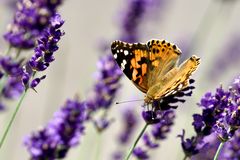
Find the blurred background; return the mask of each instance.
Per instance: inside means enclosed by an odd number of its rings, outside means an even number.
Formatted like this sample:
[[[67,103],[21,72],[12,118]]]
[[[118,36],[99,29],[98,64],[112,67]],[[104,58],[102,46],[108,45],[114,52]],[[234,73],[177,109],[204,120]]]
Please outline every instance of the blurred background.
[[[193,77],[196,81],[194,85],[196,87],[193,96],[187,98],[185,104],[180,104],[176,112],[176,116],[175,123],[167,139],[160,142],[160,148],[150,151],[152,160],[163,159],[175,160],[183,158],[180,141],[176,136],[182,132],[182,129],[186,129],[187,138],[194,134],[192,124],[192,114],[200,111],[196,104],[206,91],[212,91],[222,83],[226,88],[235,76],[239,75],[240,59],[240,25],[239,21],[240,9],[240,2],[236,0],[186,0],[182,1],[178,0],[159,0],[158,4],[147,12],[144,20],[140,25],[139,38],[142,43],[154,38],[159,39],[165,39],[177,45],[183,52],[181,60],[182,61],[194,54],[201,57],[201,63],[198,70],[194,73]],[[21,160],[28,159],[29,155],[24,146],[23,148],[23,138],[47,123],[52,117],[53,113],[63,105],[66,99],[79,95],[84,100],[95,82],[94,75],[97,69],[96,64],[100,56],[104,54],[105,50],[109,50],[111,42],[119,37],[121,24],[121,16],[128,7],[128,0],[114,0],[96,1],[68,0],[58,9],[65,21],[63,28],[66,34],[60,42],[59,49],[56,55],[56,60],[49,68],[46,72],[47,78],[37,88],[37,93],[30,91],[25,99],[3,147],[0,151],[0,160]],[[66,160],[95,160],[96,147],[99,143],[100,149],[99,160],[111,159],[112,153],[118,149],[117,137],[119,132],[121,132],[121,113],[127,108],[133,108],[139,117],[139,122],[132,139],[135,139],[137,134],[143,126],[143,121],[141,118],[141,102],[128,103],[130,104],[112,105],[108,116],[114,118],[114,122],[109,127],[99,138],[97,133],[90,122],[86,127],[85,134],[81,139],[80,145],[70,150]],[[12,19],[14,12],[14,5],[17,0],[0,0],[0,17],[1,21],[0,26],[1,36],[6,30],[6,26]],[[144,97],[125,76],[122,79],[122,86],[115,101],[120,101],[141,98]],[[0,128],[1,134],[13,111],[16,102],[11,102],[6,111],[0,113]],[[0,52],[5,51],[7,44],[3,38],[0,38]],[[130,147],[132,142],[126,147]]]

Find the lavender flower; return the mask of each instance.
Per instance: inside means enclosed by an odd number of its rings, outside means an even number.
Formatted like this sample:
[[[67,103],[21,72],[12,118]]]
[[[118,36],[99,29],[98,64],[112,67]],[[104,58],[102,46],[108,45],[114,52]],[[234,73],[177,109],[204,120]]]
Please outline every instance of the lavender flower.
[[[75,146],[79,143],[79,139],[83,133],[84,129],[84,123],[86,119],[86,114],[85,110],[86,108],[84,103],[77,100],[68,100],[65,104],[60,111],[56,112],[53,119],[49,122],[47,126],[43,128],[38,131],[33,133],[25,139],[25,144],[31,156],[31,160],[38,160],[47,159],[51,160],[56,159],[61,159],[65,157],[67,153],[70,148]]]
[[[26,89],[30,88],[34,89],[42,80],[46,78],[46,75],[41,76],[39,77],[35,77],[36,73],[45,70],[54,59],[54,54],[58,49],[57,44],[61,37],[64,33],[60,29],[64,22],[58,14],[57,14],[50,19],[50,25],[43,31],[41,36],[38,41],[38,43],[35,49],[35,53],[30,60],[26,61],[25,59],[13,58],[10,56],[4,56],[0,57],[0,67],[1,77],[5,76],[5,79],[1,79],[2,83],[2,87],[0,91],[0,97],[4,99],[15,99],[19,97]],[[4,106],[4,102],[2,102],[2,107]]]
[[[240,144],[239,146],[240,142],[240,130],[237,130],[235,133],[235,135],[233,137],[226,146],[226,150],[228,153],[229,154],[225,154],[225,156],[226,160],[236,160],[240,158]]]
[[[120,132],[118,139],[119,144],[123,146],[129,143],[130,139],[133,134],[138,122],[137,120],[137,116],[134,110],[130,109],[127,109],[126,111],[125,109],[122,115],[123,127],[121,130],[121,134]],[[119,160],[123,159],[124,154],[124,150],[122,150],[118,149],[113,155],[113,159],[115,160]]]
[[[136,147],[133,152],[133,153],[137,158],[141,160],[148,159],[149,157],[148,153],[147,155],[147,150],[144,150],[140,147]]]
[[[229,37],[231,38],[229,39],[224,43],[223,48],[221,48],[218,55],[214,61],[213,65],[209,71],[208,76],[213,77],[209,80],[216,81],[214,80],[219,79],[220,73],[227,72],[225,71],[229,70],[231,66],[237,67],[235,66],[239,67],[239,61],[238,61],[240,57],[240,48],[239,43],[240,39],[240,35],[239,33],[235,33]],[[231,64],[228,63],[231,62]]]
[[[13,60],[10,56],[6,56],[4,57],[0,57],[0,62],[1,78],[1,82],[0,97],[2,101],[1,103],[1,107],[0,108],[4,109],[5,107],[4,100],[9,100],[18,98],[23,92],[24,91],[24,87],[21,80],[21,76],[23,72],[22,65],[22,60],[17,61]]]
[[[7,99],[16,99],[23,93],[24,89],[24,87],[21,80],[15,77],[9,77],[6,84],[4,86],[2,92],[2,96]]]
[[[141,23],[141,18],[143,17],[147,7],[147,4],[150,2],[147,0],[130,0],[128,5],[130,9],[126,11],[124,16],[123,14],[122,21],[122,36],[120,39],[127,42],[136,42],[137,39],[139,39],[138,36],[138,28],[140,21]]]
[[[211,135],[204,137],[203,142],[204,140],[203,146],[201,146],[201,148],[198,153],[198,154],[195,155],[190,158],[193,160],[202,160],[202,159],[206,160],[210,160],[214,159],[214,156],[220,143],[219,139],[216,137],[214,133],[211,134]],[[221,160],[223,156],[223,152],[221,152],[221,154],[218,159],[219,160]]]
[[[115,62],[113,57],[110,55],[108,55],[104,57],[98,62],[98,65],[99,71],[96,78],[98,82],[94,85],[94,89],[87,100],[88,107],[90,111],[90,112],[95,111],[101,108],[103,108],[108,109],[112,103],[114,97],[115,97],[117,90],[120,86],[119,81],[121,77],[122,73],[122,72],[119,68]]]
[[[55,14],[56,10],[57,7],[61,4],[62,0],[51,1],[29,0],[19,0],[17,3],[17,10],[15,14],[13,22],[9,25],[8,30],[8,31],[4,36],[4,37],[10,44],[11,45],[18,48],[30,48],[34,47],[36,38],[40,35],[43,30],[49,25],[49,21],[51,17]]]
[[[124,111],[123,116],[123,122],[124,126],[121,133],[119,137],[119,141],[121,144],[125,144],[130,141],[129,140],[132,135],[133,131],[134,131],[137,124],[137,118],[134,110],[128,109]]]
[[[22,61],[24,60],[16,61],[12,58],[9,56],[2,56],[4,57],[0,57],[0,65],[2,73],[5,74],[16,77],[22,74],[23,73],[22,66]]]
[[[235,132],[240,126],[239,107],[240,103],[239,98],[240,93],[239,91],[240,77],[237,77],[229,88],[228,90],[224,90],[221,85],[213,95],[211,92],[206,93],[198,105],[202,108],[202,114],[194,114],[193,116],[194,120],[193,124],[196,134],[197,135],[189,139],[184,140],[184,133],[181,137],[182,147],[186,155],[186,156],[190,157],[198,153],[202,146],[206,144],[202,139],[212,133],[216,134],[220,141],[225,142],[232,138]],[[190,146],[192,147],[185,147]]]
[[[36,78],[34,79],[30,82],[31,77],[34,77],[35,73],[38,72],[46,70],[52,61],[54,61],[54,54],[58,49],[57,43],[58,43],[60,39],[64,34],[64,32],[60,30],[60,28],[63,24],[64,22],[61,18],[59,14],[55,14],[50,20],[50,24],[48,28],[47,28],[43,31],[41,36],[38,41],[37,45],[34,50],[35,54],[29,60],[24,68],[24,73],[22,79],[24,84],[26,88],[31,87],[31,88],[35,88],[40,82],[42,80],[46,77],[45,76],[39,77],[41,78]]]

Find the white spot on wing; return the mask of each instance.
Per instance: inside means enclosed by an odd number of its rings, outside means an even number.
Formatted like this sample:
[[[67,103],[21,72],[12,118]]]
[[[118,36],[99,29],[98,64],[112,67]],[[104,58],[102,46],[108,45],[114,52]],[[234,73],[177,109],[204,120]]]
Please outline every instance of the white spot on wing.
[[[114,58],[117,59],[117,54],[114,54]]]
[[[121,64],[121,69],[124,70],[125,68],[126,63],[127,65],[127,60],[126,62],[125,58]]]
[[[127,62],[124,58],[123,63],[125,66],[127,63]]]
[[[120,52],[123,52],[123,49],[120,49]]]
[[[128,55],[130,53],[126,50],[124,50],[124,55]]]

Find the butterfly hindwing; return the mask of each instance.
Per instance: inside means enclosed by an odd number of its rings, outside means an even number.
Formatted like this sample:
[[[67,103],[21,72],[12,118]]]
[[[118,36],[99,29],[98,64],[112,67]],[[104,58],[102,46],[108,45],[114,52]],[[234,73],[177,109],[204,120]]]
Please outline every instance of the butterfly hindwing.
[[[111,49],[114,57],[116,61],[124,73],[136,86],[139,89],[143,92],[146,93],[148,89],[147,82],[147,71],[148,65],[147,67],[148,61],[148,49],[146,44],[136,43],[130,44],[132,43],[127,43],[119,41],[114,41],[111,46]]]
[[[194,56],[193,56],[187,60],[180,65],[179,67],[175,67],[172,69],[163,77],[154,85],[150,88],[147,94],[154,99],[158,99],[164,96],[175,93],[178,91],[183,89],[188,86],[189,79],[191,75],[196,69],[199,64],[200,64],[200,60],[198,57]]]

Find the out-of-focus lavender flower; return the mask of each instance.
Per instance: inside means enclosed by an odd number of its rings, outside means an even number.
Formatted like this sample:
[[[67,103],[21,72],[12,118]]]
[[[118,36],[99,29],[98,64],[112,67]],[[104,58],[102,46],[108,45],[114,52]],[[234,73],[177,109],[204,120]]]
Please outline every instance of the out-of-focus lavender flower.
[[[5,72],[2,74],[5,74],[16,77],[21,75],[23,73],[22,66],[22,60],[18,61],[12,60],[14,59],[9,56],[2,56],[4,57],[0,57],[0,67],[2,71],[3,72]]]
[[[133,152],[134,156],[138,158],[139,159],[148,159],[150,156],[147,152],[148,149],[156,149],[159,145],[159,141],[166,139],[167,135],[171,130],[172,125],[175,118],[175,114],[173,110],[171,108],[170,110],[162,111],[161,115],[161,119],[159,116],[158,122],[152,125],[152,128],[150,133],[145,133],[142,138],[144,145],[140,147],[136,147]]]
[[[113,100],[116,94],[117,90],[120,86],[119,81],[121,77],[122,73],[122,72],[116,64],[112,55],[107,55],[103,57],[102,57],[98,63],[99,72],[97,74],[97,82],[94,86],[94,89],[87,100],[87,104],[90,111],[90,112],[95,111],[101,108],[103,108],[108,109],[112,103]]]
[[[198,105],[202,108],[202,114],[194,114],[193,116],[194,120],[193,124],[196,134],[192,139],[185,139],[183,134],[181,139],[182,143],[182,147],[186,155],[186,156],[190,157],[198,153],[202,149],[198,147],[201,145],[205,145],[203,141],[204,138],[212,133],[216,134],[220,141],[225,142],[232,138],[235,132],[240,126],[240,110],[239,106],[240,104],[240,93],[239,91],[240,77],[237,77],[229,88],[228,90],[224,90],[222,86],[216,89],[216,92],[212,94],[211,92],[206,93]],[[185,147],[190,146],[192,147]]]
[[[133,131],[134,131],[137,124],[137,117],[135,111],[131,109],[128,109],[124,111],[123,116],[123,125],[124,125],[121,133],[119,137],[119,141],[121,144],[125,144],[129,142],[129,140],[132,135]]]
[[[227,143],[229,144],[226,144],[226,150],[227,154],[225,154],[225,156],[226,160],[236,160],[240,159],[240,130],[237,130],[235,133],[235,134],[232,139]]]
[[[135,42],[139,39],[140,33],[140,29],[139,25],[146,16],[147,19],[146,15],[148,15],[148,11],[151,17],[155,17],[154,16],[153,14],[158,13],[155,11],[159,11],[159,6],[163,6],[163,1],[165,0],[125,0],[127,1],[126,5],[130,8],[128,10],[123,12],[120,14],[121,16],[120,18],[121,20],[119,25],[121,26],[120,31],[121,37],[120,35],[120,40],[128,42]]]
[[[63,24],[64,22],[61,18],[59,14],[55,14],[50,20],[50,24],[49,27],[44,30],[41,35],[37,42],[37,46],[34,48],[35,53],[30,59],[27,63],[25,67],[24,66],[23,82],[26,88],[31,87],[31,88],[35,88],[39,83],[39,82],[45,78],[45,76],[39,77],[41,78],[36,78],[31,81],[30,80],[35,74],[37,72],[43,71],[47,69],[51,62],[54,61],[54,54],[58,49],[57,43],[58,43],[60,39],[64,34],[64,32],[60,30],[60,28]]]
[[[127,109],[123,111],[122,118],[123,128],[122,128],[118,138],[118,141],[121,146],[123,146],[129,143],[136,127],[138,122],[137,120],[137,116],[134,110],[132,109]],[[124,153],[125,155],[124,150],[120,150],[118,147],[118,149],[113,155],[113,159],[115,160],[119,160],[123,159]]]
[[[239,64],[240,54],[240,48],[239,43],[240,39],[240,35],[239,33],[235,33],[229,37],[231,38],[227,40],[228,41],[221,46],[224,48],[220,48],[220,50],[218,56],[214,56],[216,57],[214,60],[213,66],[211,66],[207,77],[213,77],[208,80],[214,81],[219,78],[219,76],[223,75],[220,73],[224,73],[230,69],[230,67],[232,67],[236,68],[240,67]],[[232,63],[229,63],[230,62]]]
[[[147,150],[144,150],[144,149],[140,147],[136,147],[133,152],[133,153],[137,158],[141,160],[148,159],[149,157],[148,153],[147,155]]]
[[[204,137],[203,142],[204,140],[204,146],[201,146],[201,150],[200,148],[198,154],[195,155],[191,157],[191,160],[213,160],[214,158],[214,156],[220,143],[219,139],[218,139],[214,133],[211,134],[211,135]],[[223,156],[224,158],[223,149],[222,152],[221,152],[219,157],[218,160],[222,160],[224,159]]]
[[[3,75],[8,76],[8,78],[6,78],[6,83],[0,85],[3,85],[0,95],[8,99],[12,99],[16,98],[21,95],[24,90],[24,87],[21,80],[21,76],[23,73],[22,64],[22,60],[18,61],[14,61],[11,57],[7,56],[3,57],[0,57],[0,69]],[[2,83],[4,83],[3,81]]]
[[[121,35],[122,35],[120,39],[127,42],[136,42],[137,39],[139,39],[138,28],[140,21],[141,23],[141,18],[143,17],[146,10],[147,6],[149,2],[148,0],[129,0],[128,5],[129,8],[132,8],[128,10],[123,14],[122,21],[124,23],[121,23],[122,27],[121,28],[122,32]]]
[[[70,148],[75,146],[79,143],[79,139],[83,133],[84,129],[84,123],[86,119],[86,111],[85,113],[86,108],[84,103],[77,100],[68,100],[65,104],[59,111],[55,113],[54,118],[49,122],[47,126],[43,128],[38,131],[33,133],[25,139],[25,144],[31,156],[31,160],[56,159],[61,159],[65,157],[67,153]]]
[[[35,44],[35,42],[37,38],[45,28],[49,25],[49,21],[51,17],[55,14],[56,10],[57,7],[61,4],[62,0],[57,0],[53,1],[45,0],[44,1],[40,0],[19,0],[17,3],[17,10],[15,14],[13,22],[8,26],[8,30],[4,37],[10,44],[11,45],[18,48],[33,48]]]
[[[10,56],[6,56],[4,57],[0,57],[0,62],[1,78],[1,85],[0,96],[2,103],[1,101],[1,105],[4,109],[4,100],[12,99],[16,99],[17,98],[23,93],[24,89],[24,87],[21,80],[21,76],[23,73],[22,64],[22,60],[17,61],[13,60]],[[1,77],[5,76],[4,77],[4,78]]]
[[[96,120],[94,120],[94,125],[97,130],[99,133],[103,131],[109,126],[112,121],[107,119],[105,118],[107,117],[102,117]]]
[[[7,99],[15,99],[19,97],[23,92],[24,91],[24,87],[22,83],[21,79],[19,79],[16,77],[9,77],[6,84],[4,86],[2,92],[2,96]]]

